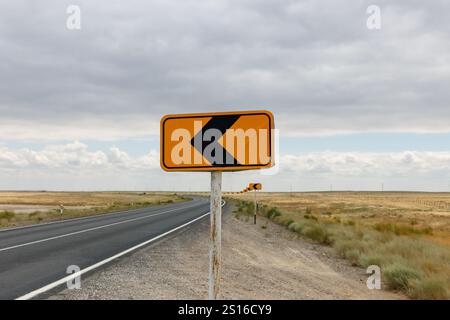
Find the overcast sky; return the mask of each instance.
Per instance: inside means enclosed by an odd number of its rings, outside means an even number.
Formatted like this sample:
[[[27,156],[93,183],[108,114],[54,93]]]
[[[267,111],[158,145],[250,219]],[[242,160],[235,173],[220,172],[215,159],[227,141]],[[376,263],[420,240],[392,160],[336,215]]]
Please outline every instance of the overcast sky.
[[[319,190],[364,189],[379,190],[382,183],[389,189],[449,191],[450,187],[450,27],[448,21],[450,6],[449,0],[376,0],[372,1],[316,0],[305,1],[261,0],[186,0],[182,1],[114,0],[16,0],[0,2],[0,189],[55,189],[62,190],[207,189],[208,174],[166,174],[159,167],[159,120],[164,114],[257,109],[264,108],[273,111],[280,134],[281,166],[277,174],[266,176],[255,173],[225,174],[225,189],[242,189],[249,179],[260,179],[271,190]],[[66,26],[68,5],[78,5],[81,10],[81,30],[69,30]],[[368,5],[377,5],[381,10],[381,30],[367,29]]]

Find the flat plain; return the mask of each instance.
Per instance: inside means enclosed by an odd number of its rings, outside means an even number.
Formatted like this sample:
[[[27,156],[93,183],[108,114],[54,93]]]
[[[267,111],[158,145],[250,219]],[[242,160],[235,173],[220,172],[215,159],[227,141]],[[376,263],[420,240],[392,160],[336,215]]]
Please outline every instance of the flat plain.
[[[0,227],[10,227],[63,219],[86,216],[143,207],[148,206],[183,201],[188,199],[173,193],[154,192],[43,192],[0,192]],[[64,212],[62,215],[59,210],[62,204],[64,208]]]
[[[450,299],[450,193],[398,192],[328,192],[306,193],[261,193],[257,194],[259,204],[259,214],[263,215],[295,232],[300,236],[321,244],[333,247],[338,255],[347,259],[355,266],[367,267],[375,264],[381,268],[383,280],[391,290],[403,292],[412,298],[435,299]],[[237,214],[249,218],[254,210],[252,192],[243,194],[227,194],[227,196],[241,201]]]

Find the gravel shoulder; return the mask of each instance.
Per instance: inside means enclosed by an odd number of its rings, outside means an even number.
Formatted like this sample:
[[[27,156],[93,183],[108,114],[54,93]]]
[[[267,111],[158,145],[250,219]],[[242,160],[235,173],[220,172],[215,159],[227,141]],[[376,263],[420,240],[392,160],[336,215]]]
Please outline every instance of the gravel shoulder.
[[[263,217],[259,217],[256,227],[251,221],[243,221],[235,218],[231,204],[224,209],[223,221],[222,246],[223,261],[221,298],[226,299],[406,299],[402,295],[382,290],[369,290],[366,286],[367,276],[364,269],[352,267],[348,262],[335,256],[329,248],[314,244],[302,239],[298,239],[297,235]],[[208,290],[208,253],[209,219],[205,218],[201,222],[182,230],[176,234],[123,258],[95,273],[82,279],[82,288],[77,290],[64,290],[48,298],[51,299],[206,299]]]

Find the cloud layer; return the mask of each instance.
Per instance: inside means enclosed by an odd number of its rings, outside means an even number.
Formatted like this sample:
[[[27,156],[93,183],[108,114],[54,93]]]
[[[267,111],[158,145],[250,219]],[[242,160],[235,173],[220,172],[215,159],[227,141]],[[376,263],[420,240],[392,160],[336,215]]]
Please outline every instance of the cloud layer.
[[[85,171],[96,170],[110,170],[115,169],[132,170],[153,169],[159,167],[159,154],[153,150],[144,156],[133,158],[123,151],[116,147],[111,147],[108,153],[100,150],[94,151],[89,151],[87,145],[77,141],[72,143],[64,145],[50,145],[41,150],[37,151],[28,149],[12,150],[6,147],[0,147],[0,170],[16,169],[27,170],[35,170],[46,169],[59,170],[67,172],[71,172],[75,170]]]
[[[314,1],[272,0],[242,1],[220,0],[207,2],[200,0],[177,1],[111,0],[16,1],[2,1],[0,6],[0,137],[5,140],[24,139],[50,140],[131,138],[158,135],[158,118],[167,113],[209,111],[266,107],[274,111],[278,125],[289,135],[331,134],[343,132],[390,131],[401,132],[450,132],[450,90],[450,43],[448,17],[450,3],[445,0],[426,2],[416,0],[392,1],[384,0],[376,1],[382,11],[382,30],[372,32],[366,28],[366,8],[373,3],[369,1],[319,0]],[[66,30],[66,9],[69,4],[81,5],[82,29],[77,31]]]
[[[40,150],[21,149],[15,150],[5,147],[0,147],[0,189],[9,189],[26,184],[28,188],[72,190],[98,189],[105,190],[206,190],[208,186],[208,175],[196,173],[163,173],[159,166],[159,154],[156,150],[149,151],[146,155],[134,157],[116,147],[112,147],[108,151],[92,150],[85,144],[76,141],[66,145],[50,145]],[[450,179],[450,152],[422,152],[406,151],[387,153],[353,152],[322,152],[299,155],[285,155],[281,157],[279,172],[274,176],[262,176],[255,172],[245,172],[225,175],[225,190],[236,190],[252,179],[262,181],[270,191],[282,190],[287,191],[291,185],[300,190],[328,190],[330,184],[334,184],[334,189],[378,189],[381,182],[386,182],[386,187],[408,190],[447,190]]]
[[[379,153],[357,152],[329,152],[313,153],[299,156],[289,155],[282,157],[282,167],[298,174],[329,175],[345,177],[398,177],[425,176],[440,173],[447,175],[450,170],[450,152],[429,152],[405,151],[403,152]]]

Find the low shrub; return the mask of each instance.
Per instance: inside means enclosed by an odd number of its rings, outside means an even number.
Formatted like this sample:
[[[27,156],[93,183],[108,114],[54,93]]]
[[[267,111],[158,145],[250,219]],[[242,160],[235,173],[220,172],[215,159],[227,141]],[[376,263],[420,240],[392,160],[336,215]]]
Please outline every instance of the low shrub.
[[[397,235],[403,235],[422,234],[431,235],[433,231],[431,227],[416,228],[411,225],[407,225],[391,223],[383,222],[382,223],[378,223],[373,226],[374,229],[381,232],[389,232],[393,233]]]
[[[355,249],[350,249],[345,253],[345,257],[353,266],[357,266],[360,265],[361,253],[359,250]]]
[[[339,255],[342,257],[345,257],[347,252],[355,248],[355,244],[354,241],[345,239],[337,239],[334,244],[334,248],[338,254]]]
[[[344,220],[344,225],[353,226],[355,225],[355,222],[352,220],[346,220],[345,222]]]
[[[389,289],[395,290],[399,290],[407,292],[412,284],[412,281],[416,281],[421,279],[421,272],[408,265],[403,264],[397,262],[386,267],[382,270],[382,274],[385,278],[385,282]]]
[[[281,212],[280,212],[275,208],[270,208],[267,212],[267,216],[268,218],[273,220],[275,218],[281,216]]]
[[[9,222],[15,217],[15,213],[10,211],[2,211],[4,212],[0,212],[0,219],[5,219]]]
[[[324,244],[331,244],[332,242],[329,234],[326,229],[322,226],[318,225],[308,225],[310,226],[306,226],[302,231],[302,234],[311,239],[319,243]]]
[[[426,278],[418,280],[412,281],[411,285],[412,287],[410,290],[410,296],[415,299],[434,300],[446,300],[450,299],[450,293],[446,283],[445,279],[433,278]]]
[[[385,261],[385,260],[382,256],[375,254],[362,254],[359,260],[361,266],[365,268],[366,268],[372,265],[380,266],[381,267]]]
[[[288,227],[295,222],[293,221],[295,220],[290,219],[283,222],[283,224],[287,227]]]

